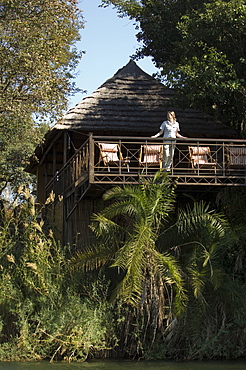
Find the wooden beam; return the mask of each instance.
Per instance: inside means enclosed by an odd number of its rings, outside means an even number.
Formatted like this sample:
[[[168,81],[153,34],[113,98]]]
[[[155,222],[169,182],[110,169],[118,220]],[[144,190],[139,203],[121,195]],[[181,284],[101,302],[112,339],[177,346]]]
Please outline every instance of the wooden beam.
[[[40,167],[43,163],[48,153],[51,149],[54,143],[63,133],[64,132],[60,132],[60,133],[56,135],[54,139],[44,152],[42,158],[39,163],[39,165]]]

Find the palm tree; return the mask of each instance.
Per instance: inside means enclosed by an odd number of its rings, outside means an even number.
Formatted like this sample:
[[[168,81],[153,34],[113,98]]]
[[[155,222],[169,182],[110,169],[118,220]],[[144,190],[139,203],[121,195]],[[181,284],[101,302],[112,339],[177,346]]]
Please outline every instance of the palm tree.
[[[180,247],[182,250],[179,260],[182,266],[182,269],[189,278],[189,284],[195,298],[203,298],[202,292],[206,283],[209,282],[215,289],[222,284],[223,276],[221,259],[226,249],[225,244],[230,232],[229,226],[224,216],[210,209],[210,205],[200,201],[199,203],[195,202],[192,207],[189,205],[184,209],[180,209],[176,225],[179,235],[183,237],[183,242]]]
[[[104,194],[103,199],[110,203],[102,212],[93,215],[91,227],[97,237],[97,243],[87,248],[76,256],[75,264],[88,271],[106,265],[116,270],[120,280],[117,284],[110,299],[116,300],[124,305],[130,306],[138,312],[151,312],[151,325],[155,328],[160,327],[165,317],[169,322],[174,312],[178,314],[184,309],[186,298],[182,277],[182,273],[174,257],[167,253],[161,253],[156,246],[156,242],[163,227],[174,207],[175,197],[174,190],[175,186],[170,181],[167,175],[159,172],[155,176],[153,180],[146,180],[140,185],[129,185],[121,187],[117,186],[109,190]]]
[[[230,337],[237,343],[239,342],[237,338],[243,335],[239,322],[244,319],[243,313],[245,305],[244,292],[244,285],[240,286],[231,273],[231,269],[228,265],[228,258],[231,262],[231,247],[235,242],[235,234],[225,216],[211,209],[209,204],[200,201],[179,209],[177,221],[160,234],[158,245],[160,251],[170,250],[182,269],[187,295],[187,305],[186,310],[175,327],[172,327],[170,331],[166,331],[166,349],[172,358],[179,357],[178,348],[187,348],[186,358],[194,359],[211,358],[223,355],[223,347],[228,349],[228,354],[235,350],[237,346],[233,346],[224,334],[230,330]],[[216,341],[219,346],[213,346]],[[233,331],[229,328],[234,326]]]

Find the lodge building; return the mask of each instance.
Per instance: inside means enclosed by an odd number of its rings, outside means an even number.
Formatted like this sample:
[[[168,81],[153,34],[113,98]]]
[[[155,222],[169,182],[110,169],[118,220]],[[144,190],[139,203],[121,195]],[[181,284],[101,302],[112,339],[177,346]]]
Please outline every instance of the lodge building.
[[[166,119],[167,110],[174,110],[181,129],[180,133],[188,139],[170,140],[169,145],[175,145],[175,154],[169,177],[176,180],[178,189],[226,186],[246,186],[246,151],[245,140],[241,140],[233,129],[216,121],[209,115],[199,110],[188,108],[183,109],[177,103],[173,106],[174,91],[169,89],[139,68],[135,62],[131,60],[93,93],[67,112],[59,122],[46,133],[44,142],[36,148],[35,154],[27,170],[37,176],[37,201],[43,204],[52,191],[55,195],[55,201],[49,211],[56,229],[56,235],[62,242],[81,247],[90,241],[91,234],[88,226],[92,213],[99,210],[102,204],[101,197],[105,190],[117,184],[138,184],[145,178],[152,177],[162,166],[163,138],[154,139],[150,137],[159,131],[160,124]]]

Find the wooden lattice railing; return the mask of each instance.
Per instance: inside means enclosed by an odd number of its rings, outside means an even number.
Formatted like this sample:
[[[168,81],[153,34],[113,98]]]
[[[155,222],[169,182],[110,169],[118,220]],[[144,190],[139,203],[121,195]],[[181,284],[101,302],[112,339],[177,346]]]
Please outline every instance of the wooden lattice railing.
[[[108,184],[139,183],[142,178],[153,176],[155,172],[163,168],[162,161],[158,160],[154,163],[154,157],[159,158],[157,153],[152,154],[153,163],[149,163],[143,158],[144,148],[151,146],[158,147],[158,146],[169,145],[175,148],[173,163],[169,172],[169,176],[175,178],[179,185],[220,185],[233,186],[235,185],[246,186],[246,140],[200,139],[193,138],[164,141],[164,139],[139,138],[131,137],[101,137],[91,135],[59,171],[54,176],[49,182],[46,187],[46,192],[47,196],[52,190],[57,195],[67,194],[86,182],[90,185],[95,184],[103,185]],[[199,163],[199,156],[207,154],[203,159],[204,162]],[[109,153],[102,153],[102,147],[108,149]],[[198,157],[192,160],[191,155],[192,151]],[[118,153],[113,155],[109,154],[117,149]],[[206,165],[206,160],[211,164]],[[109,144],[102,146],[101,143]]]

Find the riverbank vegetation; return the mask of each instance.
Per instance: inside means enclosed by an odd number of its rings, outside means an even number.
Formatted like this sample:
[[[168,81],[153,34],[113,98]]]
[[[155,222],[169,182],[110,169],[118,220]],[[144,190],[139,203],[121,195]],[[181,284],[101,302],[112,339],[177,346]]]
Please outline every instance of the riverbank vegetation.
[[[14,360],[63,359],[71,361],[75,358],[86,359],[89,353],[103,349],[116,344],[116,338],[113,332],[112,321],[113,311],[106,299],[108,283],[102,277],[83,287],[84,281],[70,271],[68,262],[69,250],[61,247],[55,242],[51,229],[47,234],[42,230],[45,228],[42,221],[38,221],[33,197],[27,190],[22,194],[24,198],[22,203],[10,209],[5,210],[5,215],[2,215],[2,223],[0,232],[1,246],[0,266],[1,270],[0,289],[1,289],[0,302],[1,328],[0,360]],[[88,289],[89,297],[85,293]]]
[[[0,330],[0,360],[50,360],[83,361],[89,358],[119,357],[153,359],[198,359],[239,358],[245,356],[245,251],[245,236],[244,213],[235,212],[236,194],[240,199],[242,210],[246,193],[242,190],[221,192],[217,199],[217,210],[214,203],[197,202],[188,196],[182,207],[176,198],[175,185],[170,183],[167,175],[157,174],[154,180],[138,186],[115,187],[103,195],[107,205],[100,213],[94,215],[91,226],[96,236],[95,243],[76,253],[68,247],[61,247],[55,240],[52,233],[38,216],[33,196],[26,190],[20,192],[20,201],[15,205],[2,207],[0,234],[1,243],[0,266]]]

